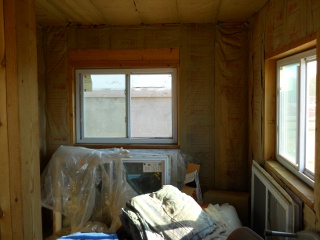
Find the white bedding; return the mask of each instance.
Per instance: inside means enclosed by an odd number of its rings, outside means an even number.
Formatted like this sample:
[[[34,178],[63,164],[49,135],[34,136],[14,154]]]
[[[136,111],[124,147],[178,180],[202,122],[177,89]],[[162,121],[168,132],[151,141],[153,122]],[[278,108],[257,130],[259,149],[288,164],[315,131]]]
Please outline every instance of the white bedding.
[[[127,235],[134,239],[185,239],[218,240],[226,240],[231,233],[236,229],[242,226],[241,222],[235,207],[228,203],[220,204],[209,204],[206,208],[202,207],[190,196],[182,192],[173,186],[169,185],[164,185],[159,191],[147,194],[137,196],[128,201],[125,208],[123,208],[120,217],[122,224]]]
[[[227,203],[221,205],[217,204],[213,205],[214,204],[209,204],[208,207],[204,208],[204,211],[213,218],[217,225],[224,229],[226,229],[225,231],[219,234],[219,236],[212,237],[208,236],[209,237],[204,239],[207,240],[212,239],[221,240],[219,239],[224,240],[229,236],[229,234],[237,228],[242,226],[242,225],[235,208]]]

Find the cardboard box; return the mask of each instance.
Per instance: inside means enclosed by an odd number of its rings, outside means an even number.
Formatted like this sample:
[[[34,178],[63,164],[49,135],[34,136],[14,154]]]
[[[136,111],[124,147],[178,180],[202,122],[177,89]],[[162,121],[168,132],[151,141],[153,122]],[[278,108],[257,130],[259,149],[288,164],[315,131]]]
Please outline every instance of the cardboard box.
[[[187,168],[185,180],[185,184],[182,189],[181,191],[191,196],[200,204],[204,203],[203,202],[202,198],[202,194],[200,185],[199,180],[199,175],[200,165],[192,163],[188,163]]]

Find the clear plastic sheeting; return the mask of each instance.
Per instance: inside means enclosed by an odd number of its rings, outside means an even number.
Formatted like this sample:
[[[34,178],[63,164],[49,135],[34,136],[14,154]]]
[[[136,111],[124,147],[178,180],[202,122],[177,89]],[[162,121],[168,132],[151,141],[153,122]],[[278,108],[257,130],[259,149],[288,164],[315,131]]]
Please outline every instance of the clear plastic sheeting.
[[[182,188],[186,170],[186,163],[191,160],[190,157],[182,153],[178,150],[135,150],[131,151],[120,148],[104,149],[90,149],[82,147],[60,146],[55,152],[41,177],[42,197],[42,206],[62,214],[62,228],[66,225],[71,228],[71,232],[84,231],[107,232],[116,232],[121,225],[119,217],[121,212],[121,208],[125,206],[126,202],[137,194],[126,181],[121,159],[134,157],[135,154],[142,154],[155,156],[165,154],[170,157],[171,163],[171,185]]]

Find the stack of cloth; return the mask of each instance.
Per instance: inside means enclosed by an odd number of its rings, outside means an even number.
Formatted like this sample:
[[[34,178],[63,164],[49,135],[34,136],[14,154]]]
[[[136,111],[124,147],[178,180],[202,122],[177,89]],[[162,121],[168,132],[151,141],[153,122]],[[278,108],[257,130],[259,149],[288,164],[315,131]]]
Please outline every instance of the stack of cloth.
[[[126,203],[126,207],[122,209],[122,213],[120,217],[122,225],[128,235],[132,239],[137,239],[141,240],[152,239],[166,240],[171,239],[192,240],[213,239],[225,230],[222,225],[218,225],[212,217],[204,211],[200,205],[190,196],[182,192],[176,187],[169,185],[164,185],[159,191],[134,197]]]

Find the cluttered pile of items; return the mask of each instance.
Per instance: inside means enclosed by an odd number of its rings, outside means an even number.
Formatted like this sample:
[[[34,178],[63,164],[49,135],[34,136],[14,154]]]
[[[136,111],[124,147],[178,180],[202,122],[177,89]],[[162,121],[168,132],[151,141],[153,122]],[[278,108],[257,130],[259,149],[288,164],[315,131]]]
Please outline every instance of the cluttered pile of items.
[[[129,159],[137,154],[123,149],[94,150],[81,147],[70,147],[60,146],[54,154],[42,176],[42,202],[43,206],[50,209],[57,214],[58,219],[59,231],[55,230],[51,239],[185,239],[224,239],[236,226],[232,224],[223,208],[218,205],[203,205],[198,173],[200,166],[190,162],[188,157],[180,152],[165,152],[175,164],[170,164],[170,184],[163,182],[153,191],[141,194],[134,189],[128,182],[128,175],[121,159]],[[153,178],[157,178],[161,180],[165,172],[161,170],[159,166],[150,165],[141,167],[137,174],[131,174],[130,178],[140,177],[145,174],[154,174]],[[153,157],[163,155],[163,153],[152,153]],[[138,156],[142,156],[140,151]]]

